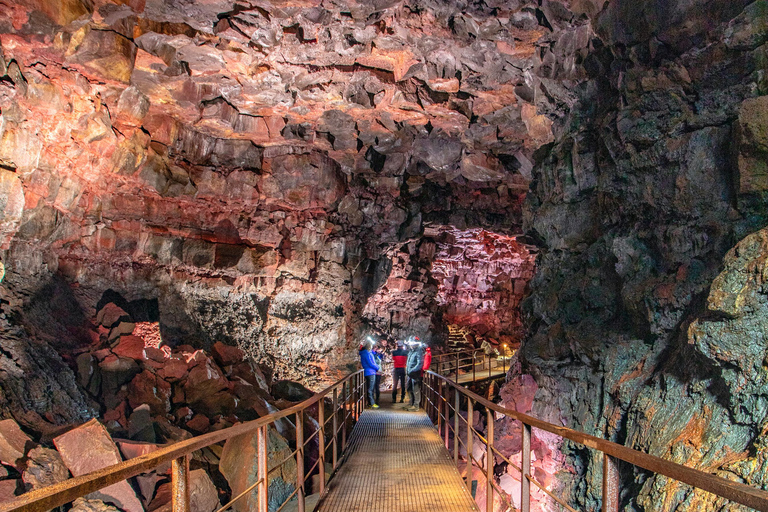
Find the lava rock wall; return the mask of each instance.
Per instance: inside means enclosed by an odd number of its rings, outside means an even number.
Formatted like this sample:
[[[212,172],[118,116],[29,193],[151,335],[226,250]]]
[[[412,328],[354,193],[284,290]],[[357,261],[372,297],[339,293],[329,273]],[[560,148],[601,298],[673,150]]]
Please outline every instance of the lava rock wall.
[[[765,79],[768,32],[766,2],[675,1],[649,4],[611,1],[592,21],[601,42],[581,63],[590,77],[572,91],[579,97],[568,114],[555,125],[556,140],[536,153],[531,190],[524,207],[526,230],[541,243],[542,253],[524,310],[530,330],[519,354],[520,366],[503,390],[509,404],[543,419],[603,437],[662,457],[758,487],[766,486],[766,404],[764,367],[766,322],[763,276],[767,222],[765,158],[768,84]],[[622,472],[623,501],[627,510],[731,510],[722,499],[627,467]],[[590,510],[600,502],[601,458],[574,444],[541,439],[565,454],[563,493]]]
[[[562,111],[569,98],[566,86],[585,77],[574,56],[590,49],[589,1],[568,12],[524,1],[469,4],[430,1],[316,2],[109,0],[1,0],[0,8],[0,225],[3,325],[25,332],[17,338],[53,347],[52,355],[74,353],[102,343],[94,317],[107,294],[129,303],[153,302],[164,343],[210,349],[216,341],[238,346],[281,378],[297,379],[315,388],[356,366],[359,337],[373,329],[429,336],[440,317],[440,308],[431,308],[436,285],[429,274],[431,259],[418,255],[436,242],[425,235],[425,226],[438,225],[516,235],[522,228],[522,200],[529,186],[533,150],[552,139],[550,115]],[[410,280],[426,285],[408,301],[376,294],[400,263],[403,247],[407,247]],[[61,384],[60,406],[88,418],[81,392]],[[3,368],[22,363],[19,355],[0,350]],[[39,368],[22,364],[25,374],[37,375]],[[18,397],[15,412],[29,408]],[[74,381],[64,366],[61,378]]]

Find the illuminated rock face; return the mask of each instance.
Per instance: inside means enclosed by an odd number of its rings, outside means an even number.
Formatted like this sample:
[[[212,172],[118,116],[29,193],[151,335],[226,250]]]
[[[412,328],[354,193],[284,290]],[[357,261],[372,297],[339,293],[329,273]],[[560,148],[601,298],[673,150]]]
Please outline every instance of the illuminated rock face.
[[[0,221],[3,344],[13,345],[14,363],[29,374],[51,367],[44,385],[56,390],[45,403],[26,403],[36,383],[18,382],[14,393],[0,393],[4,414],[25,409],[50,416],[27,423],[68,423],[93,414],[57,353],[66,355],[101,342],[96,316],[105,292],[131,302],[154,301],[156,313],[140,322],[158,322],[164,343],[208,349],[218,340],[238,347],[273,370],[276,378],[296,379],[316,387],[355,366],[358,337],[370,329],[388,329],[399,298],[379,293],[407,245],[412,268],[395,287],[421,282],[392,334],[440,335],[441,315],[451,307],[434,302],[436,283],[430,272],[436,244],[424,226],[453,226],[460,230],[485,229],[502,237],[521,234],[523,200],[531,175],[533,151],[553,139],[551,117],[564,112],[569,94],[564,86],[585,78],[584,70],[558,57],[588,50],[594,34],[581,6],[554,14],[532,2],[467,6],[430,2],[281,2],[63,0],[6,2],[0,13]],[[33,364],[18,362],[32,342],[54,348]],[[416,254],[422,248],[434,252],[427,257]]]
[[[445,232],[443,242],[438,244],[439,249],[432,266],[432,274],[438,282],[437,303],[444,309],[443,318],[445,323],[469,328],[478,335],[495,339],[507,343],[518,344],[524,333],[519,305],[534,271],[535,255],[530,248],[520,243],[513,237],[492,233],[482,229],[475,229],[462,232],[452,230]]]

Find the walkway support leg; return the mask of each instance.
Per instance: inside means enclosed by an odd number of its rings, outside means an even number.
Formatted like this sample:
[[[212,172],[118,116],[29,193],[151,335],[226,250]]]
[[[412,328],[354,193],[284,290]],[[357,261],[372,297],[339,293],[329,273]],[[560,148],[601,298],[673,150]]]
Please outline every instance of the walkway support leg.
[[[523,438],[522,447],[522,462],[521,467],[522,471],[521,478],[521,512],[529,512],[530,508],[530,479],[529,481],[531,462],[531,427],[526,424],[522,424],[522,434]]]
[[[619,481],[618,460],[604,453],[603,454],[603,486],[602,491],[603,503],[602,512],[619,512]]]
[[[332,457],[332,466],[334,471],[337,467],[338,459],[338,388],[334,388],[333,395],[333,403],[332,407],[333,415],[332,427],[333,429],[332,448],[333,452]]]
[[[325,489],[325,472],[326,450],[325,427],[325,413],[324,409],[325,403],[323,399],[318,402],[318,422],[320,426],[319,439],[318,438],[319,446],[319,471],[320,487],[319,491],[322,493]],[[312,489],[314,493],[318,490]]]
[[[172,460],[172,512],[190,512],[189,468],[189,455]]]
[[[258,451],[257,455],[258,463],[257,476],[260,482],[258,489],[258,512],[268,512],[268,429],[269,427],[265,425],[257,430],[257,443]]]
[[[443,404],[444,416],[443,420],[444,434],[444,441],[446,450],[449,450],[449,444],[450,408],[449,391],[450,387],[446,381],[442,389],[441,398],[441,403]]]
[[[349,381],[344,383],[342,387],[343,403],[343,415],[342,419],[343,423],[342,433],[341,450],[345,450],[346,446],[347,433],[348,425],[348,416],[350,407],[348,387]]]
[[[453,429],[454,439],[453,448],[454,464],[458,467],[459,449],[459,428],[460,394],[457,387],[454,390],[455,395],[454,398],[454,425]]]
[[[456,354],[455,373],[455,382],[458,383],[459,379],[459,354],[460,354],[457,350]]]
[[[487,482],[486,497],[486,512],[494,512],[494,490],[492,482],[494,475],[494,462],[495,456],[493,451],[494,441],[494,414],[492,410],[488,409],[487,412],[487,439],[486,462],[486,478]]]
[[[297,477],[297,484],[298,490],[297,494],[298,506],[298,512],[305,512],[304,485],[304,446],[303,411],[296,412],[296,443],[297,447],[296,451]]]
[[[437,383],[437,389],[435,393],[435,402],[434,404],[436,416],[436,423],[437,427],[438,435],[442,435],[442,429],[441,431],[442,423],[441,419],[442,409],[442,404],[441,397],[442,393],[441,389],[444,381],[440,380]]]
[[[474,405],[472,399],[468,398],[467,432],[467,439],[466,443],[467,451],[467,483],[470,493],[472,489],[473,469],[473,445],[474,435],[472,430],[474,413],[473,406]]]

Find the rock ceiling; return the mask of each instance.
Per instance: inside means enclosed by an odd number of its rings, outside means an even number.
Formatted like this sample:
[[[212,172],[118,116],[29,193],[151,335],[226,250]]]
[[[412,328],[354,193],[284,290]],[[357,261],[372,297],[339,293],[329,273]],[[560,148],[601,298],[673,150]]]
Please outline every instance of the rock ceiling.
[[[415,329],[429,338],[436,321],[431,310],[422,319],[417,312],[434,297],[429,258],[417,260],[414,280],[425,285],[426,292],[398,289],[373,316],[364,312],[395,252],[422,245],[427,225],[462,230],[482,228],[508,236],[521,234],[521,205],[531,177],[533,151],[552,139],[552,122],[572,101],[565,85],[585,78],[580,62],[591,45],[593,2],[543,5],[519,1],[472,4],[433,2],[104,1],[64,0],[57,2],[1,0],[0,5],[0,172],[5,214],[0,229],[6,279],[3,291],[9,312],[20,310],[20,322],[57,347],[75,347],[93,331],[94,306],[108,289],[130,300],[156,299],[166,340],[210,345],[221,339],[275,363],[296,379],[325,373],[331,353],[340,355],[333,367],[341,371],[359,334],[372,326],[398,336]],[[68,297],[59,311],[35,303],[52,288]],[[56,319],[71,306],[78,311],[78,321]]]

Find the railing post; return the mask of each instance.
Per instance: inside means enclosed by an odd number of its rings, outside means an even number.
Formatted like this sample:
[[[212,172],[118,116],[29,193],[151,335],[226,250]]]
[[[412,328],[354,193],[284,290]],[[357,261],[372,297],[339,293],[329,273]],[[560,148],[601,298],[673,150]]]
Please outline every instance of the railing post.
[[[494,512],[494,490],[492,482],[494,475],[494,462],[495,456],[493,451],[494,439],[494,421],[493,412],[491,409],[487,409],[487,439],[486,462],[486,477],[487,481],[486,498],[486,512]]]
[[[531,462],[531,428],[528,424],[521,423],[522,427],[522,454],[521,467],[522,471],[521,476],[521,512],[529,512],[530,508],[530,479],[529,481]]]
[[[474,438],[473,431],[473,419],[474,415],[473,406],[473,400],[468,397],[467,433],[467,440],[466,444],[467,452],[467,483],[470,493],[472,489],[473,465],[473,442]]]
[[[343,410],[343,415],[342,422],[343,420],[342,436],[341,447],[342,451],[345,450],[346,446],[348,423],[349,407],[350,409],[349,399],[350,395],[348,391],[349,385],[351,379],[343,383],[343,399],[344,403]]]
[[[258,462],[257,477],[260,482],[258,489],[258,512],[268,512],[268,437],[269,433],[268,426],[265,425],[257,429],[257,443],[258,451],[257,456]]]
[[[618,460],[604,453],[603,454],[603,481],[602,494],[603,501],[602,512],[618,512],[619,508],[619,475]]]
[[[449,420],[450,414],[449,387],[446,381],[442,388],[441,399],[441,403],[443,403],[444,415],[444,439],[446,450],[449,450]]]
[[[455,378],[455,382],[458,383],[459,379],[459,363],[460,353],[458,350],[456,353],[456,363]]]
[[[338,388],[336,387],[333,391],[333,407],[332,405],[333,417],[332,426],[333,430],[332,447],[333,452],[332,459],[332,466],[334,471],[337,467],[338,457]]]
[[[298,489],[297,493],[298,507],[298,512],[305,512],[304,485],[304,446],[303,411],[298,411],[296,414],[296,462],[297,466],[296,470],[297,476],[297,485]]]
[[[476,381],[476,350],[472,355],[472,382]]]
[[[455,465],[458,466],[459,448],[459,427],[460,405],[460,394],[457,386],[454,390],[455,391],[454,410],[454,447],[453,452]]]
[[[318,421],[320,426],[319,439],[319,456],[320,460],[319,464],[320,492],[324,492],[325,488],[325,468],[326,452],[325,429],[325,415],[324,406],[325,400],[324,398],[318,402]],[[313,493],[317,491],[313,489]]]
[[[442,433],[441,429],[442,423],[441,419],[442,407],[440,400],[439,395],[441,395],[441,390],[443,383],[442,379],[437,381],[435,394],[439,396],[435,399],[434,404],[436,416],[436,420],[435,422],[437,426],[438,436]]]
[[[189,468],[189,455],[172,460],[172,512],[190,512]]]

